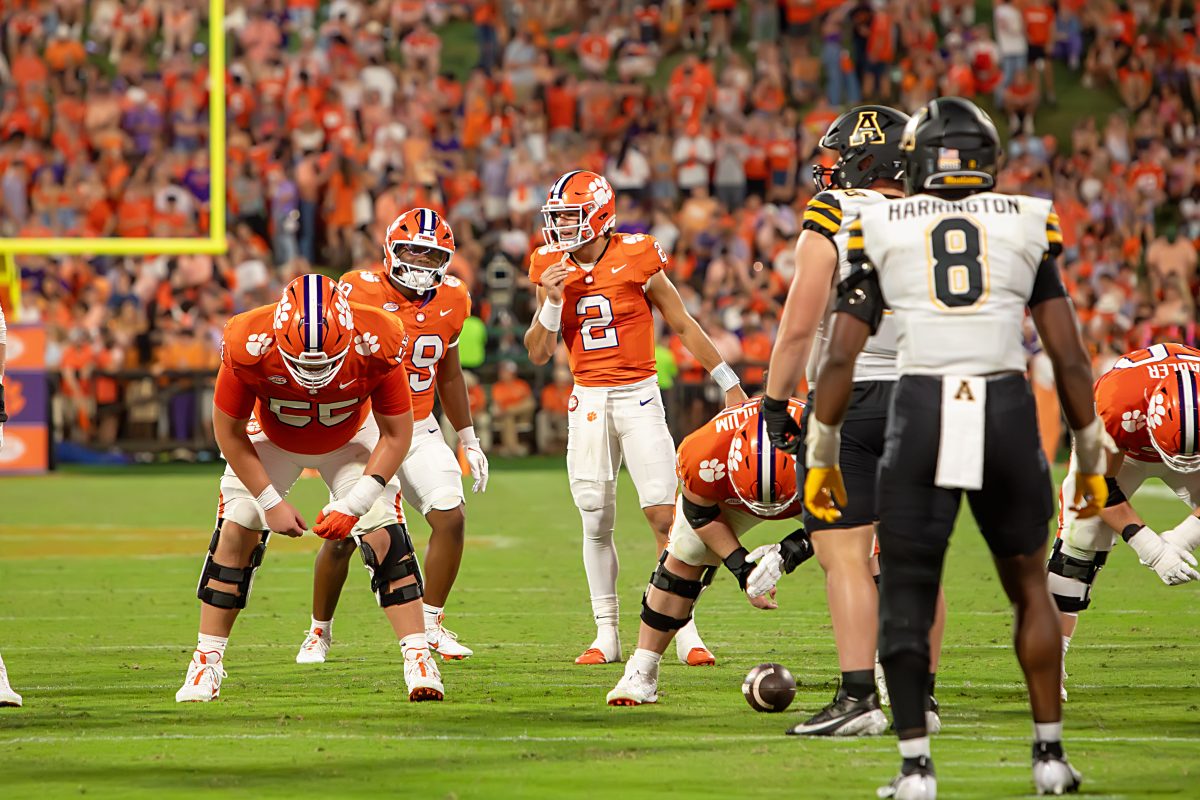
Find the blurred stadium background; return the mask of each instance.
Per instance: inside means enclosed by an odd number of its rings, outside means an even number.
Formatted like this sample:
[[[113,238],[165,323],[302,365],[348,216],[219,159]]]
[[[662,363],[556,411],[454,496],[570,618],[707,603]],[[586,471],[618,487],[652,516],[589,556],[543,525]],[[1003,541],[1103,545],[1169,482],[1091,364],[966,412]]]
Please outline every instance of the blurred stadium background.
[[[619,192],[619,231],[653,233],[673,255],[672,275],[690,307],[752,390],[760,385],[790,273],[797,219],[812,191],[809,166],[829,158],[815,143],[840,109],[859,100],[888,102],[910,111],[937,93],[976,97],[1009,134],[1001,189],[1053,197],[1063,222],[1068,280],[1101,372],[1122,351],[1166,340],[1195,344],[1200,192],[1196,111],[1200,74],[1193,3],[1178,0],[973,2],[969,0],[588,0],[213,0],[11,0],[0,5],[0,241],[0,297],[10,321],[9,423],[0,470],[38,471],[55,462],[202,460],[214,458],[208,415],[221,328],[229,314],[272,300],[287,279],[314,268],[333,274],[378,263],[383,227],[404,207],[430,205],[451,219],[460,245],[451,270],[473,289],[476,313],[462,334],[462,362],[472,375],[472,403],[485,446],[498,455],[557,452],[563,445],[570,380],[562,363],[540,370],[529,365],[520,338],[534,307],[524,269],[530,249],[540,242],[538,210],[551,179],[573,166],[603,171]],[[701,369],[667,332],[658,347],[660,375],[676,435],[692,430],[715,406]],[[1047,450],[1061,438],[1049,376],[1030,337],[1031,368],[1052,412],[1044,418]]]

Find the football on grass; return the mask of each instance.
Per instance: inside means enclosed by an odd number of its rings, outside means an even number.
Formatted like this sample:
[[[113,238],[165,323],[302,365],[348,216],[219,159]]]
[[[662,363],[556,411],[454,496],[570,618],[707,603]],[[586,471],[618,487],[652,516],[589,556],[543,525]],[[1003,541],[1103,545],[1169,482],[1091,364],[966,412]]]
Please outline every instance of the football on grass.
[[[787,709],[794,699],[797,688],[795,679],[787,668],[777,663],[764,663],[753,668],[746,677],[742,685],[742,692],[750,706],[756,711],[774,713],[781,712]]]

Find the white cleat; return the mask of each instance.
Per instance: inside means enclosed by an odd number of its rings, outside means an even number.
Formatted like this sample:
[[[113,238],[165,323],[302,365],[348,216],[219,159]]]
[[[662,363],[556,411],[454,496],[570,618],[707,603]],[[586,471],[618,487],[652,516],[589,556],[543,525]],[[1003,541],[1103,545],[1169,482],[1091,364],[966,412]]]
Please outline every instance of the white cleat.
[[[1038,795],[1052,795],[1057,796],[1078,791],[1083,781],[1081,773],[1068,763],[1066,758],[1038,752],[1036,744],[1033,767],[1033,781]]]
[[[0,658],[0,707],[21,707],[23,703],[22,697],[11,688],[8,677],[6,668],[2,658]]]
[[[404,654],[404,677],[410,702],[435,701],[443,701],[445,691],[437,664],[428,650],[411,649]]]
[[[937,785],[936,778],[931,769],[921,769],[906,775],[902,774],[897,776],[891,783],[878,789],[876,793],[877,798],[890,798],[894,800],[936,800],[937,794]]]
[[[222,656],[214,651],[204,652],[195,651],[193,655],[183,685],[176,693],[176,702],[208,702],[219,697],[221,682],[227,674],[224,669]]]
[[[611,706],[633,706],[656,703],[658,699],[657,692],[657,676],[641,672],[631,664],[626,666],[626,672],[614,688],[607,694],[606,703]]]
[[[459,643],[457,634],[447,629],[443,624],[444,614],[438,614],[436,627],[426,627],[425,632],[426,639],[430,650],[439,654],[443,660],[463,660],[473,656],[473,650]]]
[[[331,635],[328,631],[321,628],[313,628],[305,632],[306,636],[295,658],[297,664],[307,664],[324,663],[331,645]]]
[[[874,676],[877,693],[879,700],[881,706],[890,706],[890,697],[887,686],[885,674],[876,654],[874,669]]]

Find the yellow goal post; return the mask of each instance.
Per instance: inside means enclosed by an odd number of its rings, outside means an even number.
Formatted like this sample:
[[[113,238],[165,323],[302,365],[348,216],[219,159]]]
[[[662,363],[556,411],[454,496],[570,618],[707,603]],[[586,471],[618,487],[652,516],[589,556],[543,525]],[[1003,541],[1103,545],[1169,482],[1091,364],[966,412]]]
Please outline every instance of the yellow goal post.
[[[123,238],[0,238],[0,292],[6,292],[14,321],[19,321],[21,305],[21,281],[16,255],[108,255],[112,256],[222,254],[227,251],[226,230],[226,37],[224,28],[225,0],[209,0],[209,76],[209,154],[210,190],[209,233],[208,237],[178,238],[165,237]]]

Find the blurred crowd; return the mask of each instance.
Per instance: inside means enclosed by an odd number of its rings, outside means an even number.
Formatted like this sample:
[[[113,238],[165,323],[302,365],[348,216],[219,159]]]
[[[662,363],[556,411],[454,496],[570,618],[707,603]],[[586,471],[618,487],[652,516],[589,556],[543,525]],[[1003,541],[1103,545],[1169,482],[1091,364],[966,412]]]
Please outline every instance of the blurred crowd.
[[[476,299],[467,367],[481,377],[477,411],[494,416],[509,451],[556,446],[563,375],[530,368],[519,338],[534,309],[525,270],[529,250],[541,242],[539,209],[551,180],[572,167],[600,170],[618,191],[618,230],[653,233],[673,258],[671,270],[687,304],[752,389],[760,384],[791,273],[799,217],[812,193],[811,166],[833,161],[816,143],[838,112],[858,102],[883,102],[911,111],[939,93],[974,97],[1009,131],[1000,189],[1054,198],[1063,224],[1066,276],[1100,365],[1126,350],[1160,340],[1195,342],[1196,242],[1200,237],[1200,147],[1196,129],[1200,68],[1193,4],[1174,0],[997,0],[984,16],[973,0],[229,0],[224,20],[210,20],[203,0],[15,0],[0,11],[0,236],[206,236],[210,213],[208,47],[210,26],[222,26],[228,38],[226,89],[229,254],[223,256],[19,258],[25,292],[20,317],[49,324],[52,364],[63,375],[56,413],[68,436],[104,447],[144,426],[177,441],[204,441],[203,413],[222,323],[232,313],[273,300],[281,284],[300,272],[377,266],[384,229],[399,211],[419,204],[437,209],[452,222],[459,245],[451,271],[469,284]],[[672,336],[662,337],[659,371],[683,431],[707,412],[703,372]],[[528,391],[495,391],[499,378],[524,382]]]

